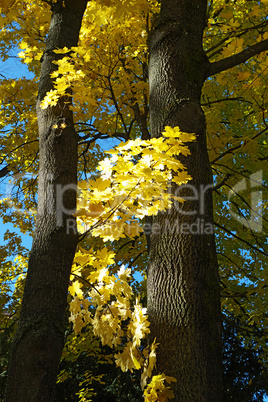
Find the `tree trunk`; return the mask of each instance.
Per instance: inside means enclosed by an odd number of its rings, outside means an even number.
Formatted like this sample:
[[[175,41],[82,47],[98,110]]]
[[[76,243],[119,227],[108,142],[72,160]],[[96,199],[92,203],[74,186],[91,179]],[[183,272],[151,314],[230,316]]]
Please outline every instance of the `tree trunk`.
[[[180,158],[193,178],[184,189],[176,187],[172,189],[177,195],[184,196],[186,201],[183,205],[175,203],[170,210],[154,218],[150,240],[148,276],[148,312],[151,325],[151,340],[155,338],[159,344],[157,358],[157,372],[163,372],[178,379],[173,388],[176,401],[221,401],[221,331],[219,279],[213,230],[212,175],[206,144],[205,119],[200,103],[201,93],[209,63],[202,48],[202,37],[206,20],[207,0],[162,0],[160,15],[152,31],[149,42],[150,50],[149,73],[150,95],[150,120],[152,136],[159,137],[165,126],[179,126],[182,131],[196,133],[197,137],[195,143],[190,144],[191,155],[185,158]]]
[[[76,222],[72,215],[76,207],[77,153],[77,140],[73,122],[73,116],[70,108],[71,98],[66,96],[61,98],[56,106],[42,110],[39,105],[46,93],[54,87],[50,75],[57,66],[52,62],[62,56],[54,54],[53,49],[76,46],[78,41],[82,18],[86,6],[87,0],[65,0],[65,2],[59,1],[53,5],[51,21],[47,40],[46,49],[43,56],[37,104],[37,112],[39,131],[40,157],[39,178],[38,209],[35,233],[30,258],[18,328],[16,333],[10,362],[5,401],[11,402],[53,401],[57,374],[63,346],[64,329],[67,294],[70,271],[77,243]]]

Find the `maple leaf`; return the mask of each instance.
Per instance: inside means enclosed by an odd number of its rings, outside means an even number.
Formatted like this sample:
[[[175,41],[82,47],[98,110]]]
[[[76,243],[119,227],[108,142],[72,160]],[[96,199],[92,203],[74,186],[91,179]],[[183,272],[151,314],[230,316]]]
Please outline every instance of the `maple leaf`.
[[[82,298],[83,297],[83,293],[81,289],[81,285],[79,281],[75,281],[75,283],[74,281],[70,287],[69,286],[69,291],[72,296],[74,296],[76,294],[78,298]]]

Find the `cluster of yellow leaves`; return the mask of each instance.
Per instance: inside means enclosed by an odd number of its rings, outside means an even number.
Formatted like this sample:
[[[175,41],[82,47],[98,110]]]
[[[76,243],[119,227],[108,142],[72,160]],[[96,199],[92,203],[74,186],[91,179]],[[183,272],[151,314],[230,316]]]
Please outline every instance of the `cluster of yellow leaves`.
[[[0,311],[8,314],[1,314],[0,321],[5,321],[6,318],[20,307],[20,301],[22,297],[25,281],[25,274],[27,269],[28,251],[21,246],[21,240],[17,233],[6,232],[4,239],[7,243],[0,247],[1,274],[0,289]],[[13,262],[8,259],[8,258],[10,253],[17,254]]]
[[[115,131],[125,130],[133,118],[132,106],[137,102],[141,109],[147,106],[147,99],[148,85],[144,76],[143,65],[147,63],[147,47],[148,21],[154,12],[156,12],[159,6],[156,1],[140,0],[135,2],[129,1],[124,2],[110,1],[90,1],[85,12],[81,29],[79,45],[70,49],[54,49],[57,54],[64,56],[56,62],[58,69],[52,76],[55,80],[54,90],[48,94],[42,105],[44,108],[56,103],[59,96],[63,96],[68,88],[72,87],[73,108],[76,119],[85,119],[84,112],[88,118],[94,116],[95,124],[102,132],[111,134]],[[121,118],[118,118],[118,109],[121,113]]]
[[[30,0],[2,0],[0,5],[1,9],[0,22],[0,52],[1,56],[4,60],[8,58],[10,49],[15,45],[16,47],[21,43],[20,49],[26,49],[26,61],[29,69],[38,75],[40,64],[38,55],[44,50],[46,35],[48,31],[51,13],[48,4],[41,0],[32,1]]]
[[[174,398],[174,393],[166,383],[169,384],[177,381],[174,377],[166,376],[164,373],[152,376],[153,369],[155,368],[156,362],[156,353],[157,345],[154,340],[150,347],[150,354],[146,349],[146,354],[147,358],[145,362],[143,372],[141,376],[141,387],[144,392],[144,402],[155,402],[160,401],[165,402],[169,400]],[[147,384],[149,379],[151,379],[148,385]]]
[[[182,163],[176,157],[181,154],[185,156],[189,154],[189,150],[185,143],[193,141],[195,137],[193,134],[183,133],[177,128],[166,127],[161,138],[154,138],[147,141],[139,139],[118,145],[114,150],[107,152],[112,155],[99,163],[100,176],[95,180],[80,182],[80,195],[78,199],[78,209],[77,214],[80,232],[90,231],[91,235],[101,237],[104,241],[113,240],[126,236],[133,237],[139,233],[140,229],[136,222],[146,216],[154,215],[171,207],[173,201],[183,201],[182,199],[173,195],[169,189],[172,182],[181,185],[191,179]]]
[[[122,266],[116,275],[110,275],[108,265],[113,263],[114,253],[105,248],[96,252],[92,250],[87,251],[81,248],[74,259],[73,274],[73,281],[69,289],[73,299],[70,304],[70,320],[73,324],[74,330],[76,334],[81,332],[82,328],[90,324],[92,326],[94,335],[100,338],[103,345],[108,345],[120,351],[114,355],[116,364],[124,371],[136,369],[143,369],[141,380],[142,389],[145,389],[145,401],[156,401],[158,396],[164,401],[173,398],[172,391],[164,385],[164,381],[170,382],[176,380],[163,375],[153,376],[151,382],[147,385],[156,363],[156,350],[157,346],[154,341],[150,347],[141,350],[141,342],[150,331],[146,311],[137,298],[132,304],[133,293],[129,282],[131,271]],[[83,281],[86,286],[86,293],[82,291]],[[80,275],[80,281],[76,280]]]
[[[72,88],[75,117],[77,122],[87,122],[94,116],[94,129],[111,136],[125,128],[132,124],[132,131],[128,133],[134,139],[137,134],[136,126],[131,123],[133,119],[132,105],[137,101],[142,109],[147,107],[147,84],[143,76],[142,63],[147,60],[146,28],[147,24],[147,14],[151,16],[157,9],[157,2],[144,0],[123,2],[109,1],[90,1],[84,16],[79,45],[71,49],[54,49],[55,54],[62,54],[63,58],[58,61],[58,71],[52,74],[55,81],[55,88],[47,94],[42,107],[55,105],[59,97],[64,94],[67,88]],[[36,172],[38,161],[38,148],[35,103],[37,92],[37,79],[23,79],[15,80],[3,79],[1,85],[0,124],[7,132],[2,141],[2,154],[11,170]],[[40,57],[44,50],[51,12],[47,2],[26,0],[2,0],[1,11],[0,53],[3,59],[8,58],[10,49],[16,45],[24,51],[19,54],[21,61],[26,63],[29,70],[38,78],[40,71]],[[93,154],[87,150],[87,165],[89,169],[96,169],[92,164]],[[83,152],[87,145],[80,145],[79,152]],[[124,121],[118,117],[118,109]]]
[[[85,73],[81,69],[77,70],[74,65],[71,57],[64,57],[55,63],[59,65],[58,70],[51,74],[51,78],[56,78],[54,85],[54,89],[49,91],[46,95],[44,99],[41,103],[41,108],[45,109],[49,106],[56,105],[60,96],[64,96],[69,88],[73,88],[75,83],[80,81],[85,77]],[[61,53],[65,51],[64,49],[59,51]],[[59,52],[55,50],[55,54]],[[76,92],[78,89],[76,86]]]
[[[14,192],[12,196],[12,205],[8,199],[1,204],[0,214],[4,221],[11,221],[24,232],[31,232],[33,227],[33,218],[32,213],[26,213],[34,207],[34,199],[37,188],[36,180],[38,165],[38,134],[37,121],[35,108],[38,84],[38,76],[40,65],[39,57],[44,47],[44,42],[50,18],[49,6],[42,1],[11,0],[1,2],[0,29],[0,58],[5,61],[10,57],[14,59],[14,49],[18,48],[21,42],[21,48],[28,47],[27,60],[30,62],[28,66],[32,72],[37,72],[36,77],[23,77],[15,78],[18,72],[20,62],[16,60],[16,68],[4,67],[1,72],[0,99],[1,162],[4,166],[8,164]],[[24,200],[20,195],[25,192]],[[6,194],[1,194],[1,198],[5,198]],[[10,208],[15,206],[15,213]],[[22,189],[17,191],[18,187]]]
[[[111,275],[109,271],[108,266],[113,263],[114,253],[105,248],[96,252],[92,250],[87,251],[81,248],[75,258],[72,272],[73,276],[73,282],[69,289],[73,297],[70,306],[70,320],[73,324],[75,333],[80,333],[83,327],[89,324],[92,326],[94,335],[100,338],[103,345],[107,345],[111,347],[115,347],[118,351],[115,355],[115,363],[124,371],[138,369],[142,367],[146,359],[150,359],[149,367],[144,374],[143,380],[146,384],[146,379],[151,375],[155,360],[153,357],[155,348],[153,344],[151,354],[149,357],[147,350],[143,351],[140,348],[142,339],[149,333],[149,323],[146,315],[146,311],[137,298],[133,304],[133,293],[129,283],[131,270],[122,266],[116,275]],[[83,284],[86,284],[86,292],[83,291]],[[125,343],[124,347],[121,346]]]
[[[146,389],[144,393],[145,402],[164,402],[170,399],[174,399],[174,394],[170,387],[166,386],[165,381],[169,384],[172,382],[177,381],[172,377],[170,377],[163,374],[159,374],[152,377],[152,380]]]
[[[40,51],[40,47],[39,49],[35,44],[35,46],[31,46],[27,43],[23,41],[22,41],[19,46],[22,49],[26,49],[18,54],[18,57],[22,58],[25,63],[28,64],[32,62],[34,60],[40,61],[43,51]]]

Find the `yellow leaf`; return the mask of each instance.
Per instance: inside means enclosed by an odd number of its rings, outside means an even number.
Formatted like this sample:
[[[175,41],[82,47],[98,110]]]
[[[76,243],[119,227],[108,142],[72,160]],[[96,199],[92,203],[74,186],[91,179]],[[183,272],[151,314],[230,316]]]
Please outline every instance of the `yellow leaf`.
[[[82,286],[80,282],[79,281],[75,281],[75,283],[74,281],[70,287],[69,285],[69,291],[72,296],[75,296],[76,293],[77,297],[81,298],[83,297],[83,293],[81,289],[81,285]]]
[[[70,50],[69,48],[65,47],[62,49],[54,49],[54,53],[59,54],[64,54],[69,52]]]
[[[175,127],[173,128],[169,126],[166,126],[163,133],[162,133],[164,137],[167,137],[176,138],[180,136],[181,132],[179,128],[180,127]]]
[[[133,353],[132,356],[132,357],[135,368],[138,370],[141,368],[141,365],[137,359],[134,355]]]
[[[87,216],[98,216],[102,214],[104,210],[104,209],[101,202],[95,204],[94,203],[90,203],[89,206],[89,211],[91,212],[88,212]]]

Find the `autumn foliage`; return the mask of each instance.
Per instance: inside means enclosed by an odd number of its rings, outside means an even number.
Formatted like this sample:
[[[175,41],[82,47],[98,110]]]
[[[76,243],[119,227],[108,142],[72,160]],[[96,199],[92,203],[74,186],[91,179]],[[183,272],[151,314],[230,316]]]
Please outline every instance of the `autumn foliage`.
[[[69,319],[73,331],[68,337],[63,358],[68,359],[68,348],[75,348],[79,337],[98,338],[113,351],[113,361],[124,371],[141,370],[141,385],[145,401],[165,401],[174,397],[170,385],[175,379],[157,371],[157,340],[148,345],[145,340],[150,331],[150,325],[146,313],[145,293],[147,252],[146,245],[146,223],[149,217],[170,209],[174,203],[180,205],[184,202],[183,197],[175,196],[171,190],[172,186],[191,183],[191,178],[180,159],[189,156],[189,144],[195,141],[195,133],[183,133],[179,127],[166,126],[162,138],[150,138],[147,71],[148,59],[148,39],[159,10],[159,2],[148,0],[124,1],[110,0],[88,1],[81,28],[78,46],[52,50],[55,54],[54,70],[51,74],[54,84],[41,103],[42,110],[58,105],[59,99],[71,100],[78,142],[78,165],[77,210],[72,213],[77,218],[79,242],[72,267],[69,289]],[[216,236],[221,279],[222,308],[243,324],[246,344],[254,338],[263,360],[267,352],[267,270],[264,263],[267,256],[267,239],[264,232],[267,227],[267,200],[263,194],[262,230],[258,232],[246,227],[241,228],[238,221],[231,218],[230,209],[237,215],[247,217],[251,207],[251,199],[247,192],[229,193],[235,185],[261,169],[263,173],[262,179],[267,189],[267,139],[267,78],[268,60],[266,51],[261,51],[242,64],[237,63],[222,71],[217,66],[223,59],[227,60],[256,44],[268,40],[267,23],[268,1],[216,0],[210,2],[207,12],[207,23],[203,40],[205,52],[214,67],[203,87],[202,103],[207,123],[209,155],[213,170]],[[57,1],[1,0],[1,27],[0,54],[4,62],[15,54],[28,68],[27,77],[3,70],[0,89],[1,166],[8,166],[9,186],[7,179],[1,187],[1,216],[4,223],[11,223],[17,228],[15,234],[7,231],[4,237],[7,244],[1,247],[0,313],[1,328],[10,326],[9,316],[16,320],[19,313],[27,266],[28,251],[22,246],[18,229],[24,234],[32,235],[37,206],[38,146],[38,132],[35,102],[37,96],[40,67],[46,43],[52,6]],[[91,400],[94,395],[87,372],[80,396],[81,401]],[[61,134],[67,126],[64,121],[52,128]],[[70,374],[63,369],[59,375],[59,381],[65,381]]]

